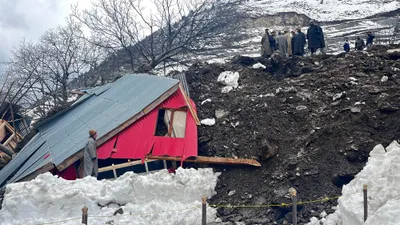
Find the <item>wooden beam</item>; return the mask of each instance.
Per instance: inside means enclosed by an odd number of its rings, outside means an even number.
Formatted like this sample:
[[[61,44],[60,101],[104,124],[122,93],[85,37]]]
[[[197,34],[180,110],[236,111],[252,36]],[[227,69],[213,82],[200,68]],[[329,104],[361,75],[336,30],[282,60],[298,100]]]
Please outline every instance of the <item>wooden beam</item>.
[[[97,146],[99,146],[104,143],[108,140],[113,137],[126,128],[151,111],[164,101],[179,89],[179,85],[177,84],[176,84],[168,90],[157,99],[155,100],[137,114],[133,116],[129,119],[118,126],[117,127],[106,134],[102,136],[98,139],[96,141]],[[58,164],[57,168],[60,172],[74,163],[78,160],[83,157],[83,149],[80,150],[80,151],[67,159],[59,165]]]
[[[142,164],[142,160],[135,160],[137,161],[128,162],[114,165],[114,167],[112,166],[110,166],[99,168],[98,172],[101,173],[101,172],[112,171],[114,169],[118,169],[125,168],[137,165],[141,165]],[[147,159],[144,161],[149,162],[158,161],[156,160],[151,160]]]
[[[182,84],[180,82],[179,84],[179,88],[182,93],[184,97],[184,99],[197,125],[201,125],[199,118],[198,118],[196,110],[195,111],[191,103],[190,99],[187,95],[184,89]]]
[[[247,165],[259,167],[262,165],[257,161],[252,159],[243,159],[239,158],[239,159],[232,158],[228,158],[212,157],[199,156],[195,159],[187,159],[183,161],[186,162],[193,162],[197,163],[214,164],[235,165]],[[167,161],[181,161],[181,157],[177,157],[159,156],[147,156],[148,159],[169,160]]]

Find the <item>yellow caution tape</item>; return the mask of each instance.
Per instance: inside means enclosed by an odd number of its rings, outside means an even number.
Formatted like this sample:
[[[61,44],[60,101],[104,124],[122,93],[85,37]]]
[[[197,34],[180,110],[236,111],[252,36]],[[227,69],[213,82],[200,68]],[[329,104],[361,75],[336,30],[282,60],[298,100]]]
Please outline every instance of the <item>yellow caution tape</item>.
[[[209,204],[210,207],[219,208],[259,208],[278,207],[286,207],[294,205],[291,203],[281,203],[279,204],[270,204],[252,205],[223,205],[213,204]],[[303,205],[313,203],[322,202],[326,202],[330,200],[337,199],[340,197],[338,196],[329,198],[328,197],[321,199],[309,201],[301,202],[297,202],[297,205]]]

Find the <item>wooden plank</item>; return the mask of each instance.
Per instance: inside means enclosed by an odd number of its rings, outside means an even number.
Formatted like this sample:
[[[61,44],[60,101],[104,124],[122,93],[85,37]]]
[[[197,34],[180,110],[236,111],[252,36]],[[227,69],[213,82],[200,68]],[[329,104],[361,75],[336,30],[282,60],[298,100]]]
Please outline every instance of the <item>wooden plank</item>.
[[[214,164],[235,165],[247,165],[259,167],[262,165],[257,161],[252,159],[243,159],[239,158],[239,159],[232,158],[228,158],[212,157],[199,156],[195,159],[187,159],[183,161],[186,162],[193,162],[197,163]],[[167,161],[181,161],[181,158],[179,157],[158,156],[147,156],[148,159],[169,160]]]
[[[110,166],[99,168],[98,173],[99,171],[99,173],[113,170],[113,168],[118,169],[130,167],[136,165],[141,165],[142,163],[142,161],[140,160],[135,160],[137,161],[128,162],[114,165],[114,167]],[[156,160],[151,160],[147,159],[144,161],[149,162],[158,161]]]
[[[47,172],[55,167],[54,166],[51,162],[49,162],[46,164],[45,165],[34,172],[26,176],[19,180],[16,181],[22,182],[25,181],[29,181],[35,178],[39,175],[43,173]]]
[[[104,143],[108,140],[116,135],[124,129],[148,113],[155,108],[173,94],[179,87],[178,83],[177,85],[176,85],[172,87],[158,98],[146,107],[140,112],[118,126],[117,127],[106,134],[102,136],[98,139],[96,141],[97,146],[99,146]],[[57,167],[58,170],[61,171],[68,167],[72,164],[76,162],[78,160],[83,157],[83,149],[80,150],[80,151],[67,159],[59,165]]]
[[[199,119],[197,115],[197,113],[193,108],[191,104],[190,99],[187,95],[184,89],[182,84],[180,82],[179,84],[179,88],[183,95],[190,112],[191,112],[192,115],[195,120],[196,124],[199,125],[201,124]]]

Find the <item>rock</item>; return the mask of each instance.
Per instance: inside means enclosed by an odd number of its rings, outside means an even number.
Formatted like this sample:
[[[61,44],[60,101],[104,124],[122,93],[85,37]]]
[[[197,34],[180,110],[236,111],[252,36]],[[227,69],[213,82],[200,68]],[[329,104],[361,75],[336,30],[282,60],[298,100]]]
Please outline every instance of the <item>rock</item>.
[[[359,147],[357,145],[353,144],[350,146],[351,150],[358,151],[359,149]]]
[[[124,212],[122,208],[119,208],[119,209],[115,211],[113,215],[115,216],[115,215],[119,214],[123,214]]]
[[[357,107],[351,107],[350,110],[352,113],[360,113],[361,112],[361,108]]]
[[[201,120],[201,124],[209,126],[211,126],[215,125],[216,122],[214,118],[209,118]]]
[[[226,86],[222,88],[221,93],[229,93],[232,89],[233,91],[233,87],[231,86]]]
[[[334,94],[332,98],[333,100],[334,103],[335,101],[340,99],[344,97],[346,93],[344,90],[343,92],[335,94],[335,96]]]
[[[388,80],[388,76],[384,76],[381,78],[381,82],[387,82]]]
[[[217,120],[220,119],[227,118],[225,117],[229,116],[230,113],[229,112],[222,109],[216,109],[215,112],[215,117]]]
[[[266,69],[266,66],[260,63],[257,63],[253,65],[252,68],[255,69]]]
[[[217,81],[225,85],[230,86],[233,88],[237,88],[238,87],[238,83],[239,77],[240,76],[238,72],[226,71],[224,72],[222,72],[218,77]]]
[[[396,107],[392,105],[389,103],[384,103],[380,105],[379,110],[385,113],[389,113],[398,111],[399,109],[399,107]]]
[[[205,104],[205,103],[213,101],[209,98],[201,102],[201,105]]]
[[[235,192],[237,191],[233,190],[229,192],[228,195],[228,196],[232,196],[233,195],[237,193]]]
[[[307,106],[299,105],[301,106],[297,106],[296,109],[297,111],[306,110],[307,108]]]

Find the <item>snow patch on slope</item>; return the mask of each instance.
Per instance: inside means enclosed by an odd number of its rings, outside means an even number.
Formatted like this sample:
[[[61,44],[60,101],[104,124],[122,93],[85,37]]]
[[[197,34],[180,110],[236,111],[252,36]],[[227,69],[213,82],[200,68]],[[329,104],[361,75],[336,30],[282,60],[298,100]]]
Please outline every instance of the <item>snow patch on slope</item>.
[[[381,13],[395,10],[400,7],[400,2],[396,0],[336,0],[284,0],[286,1],[278,0],[251,0],[243,4],[243,9],[249,11],[248,13],[256,16],[268,14],[275,14],[281,12],[295,12],[306,15],[311,18],[323,21],[330,21],[350,19],[357,19],[366,17]]]
[[[400,176],[398,171],[400,170],[400,146],[398,142],[394,141],[385,149],[382,145],[378,145],[370,152],[370,156],[366,165],[362,171],[347,185],[343,186],[342,195],[338,201],[339,205],[335,213],[329,215],[323,223],[325,225],[375,225],[379,224],[392,225],[399,224],[398,216],[400,213],[400,188]],[[363,220],[363,186],[365,183],[368,187],[368,219],[364,224]],[[314,217],[308,225],[320,225],[320,222]]]
[[[3,206],[0,215],[1,225],[19,224],[23,225],[36,224],[66,220],[73,218],[79,218],[62,224],[67,225],[80,224],[81,210],[85,205],[89,208],[89,224],[104,224],[108,221],[113,220],[115,225],[127,224],[132,225],[152,224],[163,225],[201,224],[201,197],[206,196],[210,197],[216,194],[215,189],[219,173],[214,173],[212,169],[186,169],[178,168],[175,174],[170,174],[166,169],[153,174],[140,175],[129,172],[115,180],[97,180],[92,177],[70,181],[55,177],[49,173],[44,174],[29,182],[14,183],[7,185]],[[216,209],[208,208],[208,221],[213,222],[216,218]],[[120,206],[125,212],[121,215],[112,216]],[[102,216],[92,218],[90,216]]]

